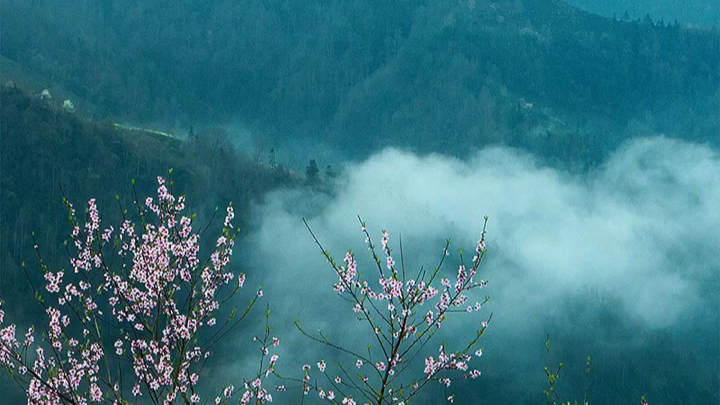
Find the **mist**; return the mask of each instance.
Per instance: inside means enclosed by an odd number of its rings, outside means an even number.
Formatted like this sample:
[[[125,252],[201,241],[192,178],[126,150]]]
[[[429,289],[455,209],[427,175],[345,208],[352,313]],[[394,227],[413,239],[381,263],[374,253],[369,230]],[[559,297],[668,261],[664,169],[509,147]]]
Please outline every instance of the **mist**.
[[[460,403],[489,403],[504,378],[518,381],[514,396],[506,392],[492,403],[519,403],[522,398],[541,399],[546,336],[556,337],[559,360],[582,371],[586,355],[594,356],[595,379],[603,380],[603,369],[615,367],[616,355],[631,365],[647,361],[631,357],[652,350],[657,337],[667,338],[665,352],[689,350],[700,361],[695,371],[717,384],[717,289],[720,264],[714,250],[720,240],[720,159],[712,148],[657,136],[628,142],[595,170],[581,175],[542,166],[533,156],[515,149],[501,147],[482,149],[466,160],[436,154],[424,155],[388,148],[346,168],[332,193],[312,193],[305,189],[275,192],[256,210],[255,221],[240,254],[248,260],[248,272],[256,283],[264,284],[273,316],[270,323],[287,342],[285,349],[292,353],[285,366],[316,362],[326,353],[294,330],[293,317],[311,332],[319,328],[342,340],[355,338],[358,332],[349,307],[331,290],[336,278],[301,221],[304,216],[324,247],[339,258],[350,248],[369,266],[357,215],[361,216],[376,239],[386,228],[396,249],[400,235],[407,269],[434,265],[441,256],[445,238],[451,238],[451,264],[444,268],[449,274],[455,271],[459,248],[471,252],[479,236],[485,215],[489,216],[487,256],[479,276],[491,282],[483,293],[491,298],[479,317],[450,324],[446,340],[463,341],[474,333],[478,323],[492,313],[493,319],[483,342],[486,354],[480,361],[484,381],[464,385]],[[646,393],[658,404],[668,403],[652,383],[641,383],[631,373],[622,378],[642,386],[620,388],[606,380],[603,389],[633,404]],[[597,391],[596,403],[621,403],[601,401],[616,397]],[[567,378],[572,386],[579,385],[569,365]],[[673,368],[661,359],[653,359],[658,365]]]

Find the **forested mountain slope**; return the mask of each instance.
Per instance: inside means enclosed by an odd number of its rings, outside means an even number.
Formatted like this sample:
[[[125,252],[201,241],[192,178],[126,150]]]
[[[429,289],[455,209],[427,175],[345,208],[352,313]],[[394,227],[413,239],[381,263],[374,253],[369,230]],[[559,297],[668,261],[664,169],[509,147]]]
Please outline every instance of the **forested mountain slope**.
[[[156,175],[167,176],[171,167],[177,195],[188,193],[188,211],[197,213],[199,221],[207,223],[216,207],[233,201],[242,223],[246,220],[252,202],[261,200],[266,192],[278,187],[299,184],[299,179],[281,166],[270,167],[234,150],[224,131],[215,129],[204,131],[186,141],[141,131],[130,131],[116,128],[110,121],[96,122],[80,118],[65,111],[53,100],[43,100],[11,85],[0,88],[0,230],[0,266],[0,291],[4,292],[3,300],[13,300],[15,293],[30,291],[19,265],[25,260],[31,268],[36,267],[32,247],[36,242],[41,248],[49,265],[65,266],[67,258],[62,243],[69,237],[70,226],[62,219],[68,217],[62,202],[63,195],[82,213],[88,198],[96,198],[104,219],[117,222],[121,215],[116,195],[125,209],[132,210],[134,197],[132,180],[136,179],[137,196],[142,197],[154,194]]]
[[[305,137],[330,141],[333,145],[362,155],[388,144],[426,151],[458,152],[501,141],[560,159],[598,160],[621,139],[639,131],[662,132],[682,138],[717,143],[720,71],[719,35],[717,29],[692,29],[645,20],[623,21],[588,14],[557,0],[449,1],[404,0],[390,3],[372,0],[345,2],[222,0],[207,2],[146,1],[104,2],[77,0],[73,2],[6,0],[1,18],[3,29],[2,55],[32,70],[45,73],[116,118],[160,122],[185,128],[210,121],[239,121],[278,138]],[[359,135],[370,139],[358,148],[355,141]]]

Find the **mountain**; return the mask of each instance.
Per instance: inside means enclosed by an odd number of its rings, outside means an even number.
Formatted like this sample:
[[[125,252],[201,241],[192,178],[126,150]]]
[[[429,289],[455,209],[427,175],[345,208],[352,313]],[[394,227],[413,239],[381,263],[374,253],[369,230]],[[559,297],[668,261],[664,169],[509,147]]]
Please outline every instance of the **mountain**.
[[[651,20],[623,21],[587,13],[558,0],[450,1],[402,0],[388,3],[375,0],[312,2],[296,0],[179,2],[129,0],[121,4],[78,0],[72,8],[56,0],[7,0],[0,21],[4,29],[2,55],[29,70],[44,73],[102,110],[104,115],[139,122],[160,122],[183,129],[211,122],[240,122],[276,142],[298,138],[324,141],[358,158],[386,145],[461,155],[474,148],[500,142],[525,148],[552,159],[592,164],[630,135],[661,132],[676,137],[717,144],[720,131],[717,116],[720,97],[720,43],[717,29],[701,29],[655,23]]]

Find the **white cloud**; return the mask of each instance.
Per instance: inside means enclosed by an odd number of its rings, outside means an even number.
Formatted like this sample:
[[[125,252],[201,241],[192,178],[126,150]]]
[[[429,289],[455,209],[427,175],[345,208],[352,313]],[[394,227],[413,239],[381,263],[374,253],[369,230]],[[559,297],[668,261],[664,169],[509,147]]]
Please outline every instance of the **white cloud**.
[[[484,271],[492,281],[491,296],[499,302],[494,309],[499,318],[506,312],[514,317],[534,312],[533,307],[547,305],[566,292],[587,288],[606,290],[621,298],[629,312],[661,327],[675,322],[682,313],[697,305],[697,286],[719,262],[694,263],[688,268],[678,268],[669,258],[676,254],[711,247],[719,241],[720,161],[711,149],[662,138],[638,140],[615,154],[603,167],[588,175],[574,176],[538,165],[531,157],[510,149],[497,148],[484,150],[468,161],[437,155],[423,156],[392,149],[374,155],[366,161],[347,168],[335,197],[314,197],[303,191],[284,191],[271,196],[268,204],[260,209],[259,231],[249,238],[251,249],[267,269],[261,275],[273,289],[302,288],[310,297],[331,296],[332,275],[300,220],[302,215],[309,217],[314,231],[336,256],[341,256],[347,248],[362,249],[362,238],[356,216],[360,215],[376,233],[385,228],[395,237],[401,232],[410,266],[433,264],[446,236],[455,239],[454,247],[471,249],[480,232],[483,215],[489,215],[490,262]]]

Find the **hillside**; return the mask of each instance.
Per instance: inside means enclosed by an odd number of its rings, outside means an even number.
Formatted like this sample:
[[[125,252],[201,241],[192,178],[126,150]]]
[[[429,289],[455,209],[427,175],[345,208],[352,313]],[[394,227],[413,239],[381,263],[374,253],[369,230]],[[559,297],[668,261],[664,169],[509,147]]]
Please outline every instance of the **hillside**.
[[[62,220],[67,216],[62,201],[63,195],[77,207],[83,207],[88,198],[97,198],[103,217],[110,221],[117,220],[121,214],[114,196],[120,196],[123,207],[133,207],[132,179],[136,179],[137,194],[141,196],[154,194],[154,178],[158,175],[167,176],[171,167],[178,194],[188,194],[188,211],[197,213],[200,222],[207,222],[215,207],[233,201],[242,225],[245,221],[252,203],[263,199],[264,194],[278,187],[300,184],[299,179],[282,166],[270,167],[234,150],[226,134],[218,129],[203,131],[190,140],[184,141],[143,131],[119,129],[109,121],[95,122],[66,112],[53,100],[43,100],[12,85],[0,88],[0,226],[4,230],[0,236],[0,262],[4,269],[0,278],[0,291],[6,292],[3,299],[13,299],[7,293],[18,290],[9,286],[27,286],[19,264],[25,260],[31,265],[33,240],[44,249],[48,263],[62,265],[65,256],[62,244],[69,234],[69,226]]]
[[[639,134],[661,132],[686,139],[717,143],[720,75],[719,37],[717,29],[693,29],[646,20],[624,21],[588,14],[557,0],[435,1],[406,0],[390,3],[369,0],[310,4],[299,0],[281,1],[148,2],[130,1],[122,6],[82,0],[72,10],[53,0],[29,1],[7,0],[0,22],[5,27],[1,54],[25,68],[52,77],[111,116],[130,121],[162,122],[181,129],[210,122],[241,122],[276,140],[298,138],[320,139],[353,155],[363,156],[384,145],[397,145],[418,150],[463,154],[469,149],[499,142],[522,147],[552,159],[590,163],[598,161],[622,139]],[[361,135],[369,140],[359,145],[355,141]]]

